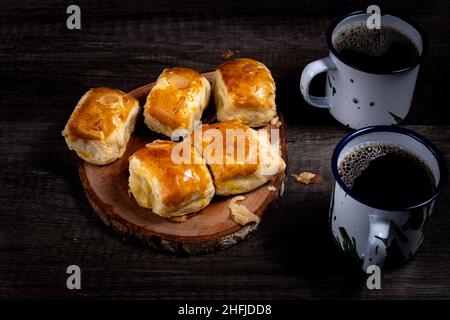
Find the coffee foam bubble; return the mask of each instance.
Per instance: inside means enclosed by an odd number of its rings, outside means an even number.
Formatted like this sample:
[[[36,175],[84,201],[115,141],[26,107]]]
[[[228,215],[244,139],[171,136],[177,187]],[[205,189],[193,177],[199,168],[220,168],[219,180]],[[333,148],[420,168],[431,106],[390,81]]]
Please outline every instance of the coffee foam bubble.
[[[410,39],[409,37],[402,33],[402,32],[391,27],[383,27],[380,29],[368,29],[364,23],[361,22],[357,23],[351,23],[344,26],[337,31],[333,41],[333,45],[338,52],[339,52],[345,49],[350,49],[357,52],[363,53],[370,56],[382,56],[389,50],[392,44],[398,42],[403,43],[408,46],[415,47],[414,43]]]
[[[428,171],[430,171],[428,167],[418,158],[398,145],[392,144],[376,143],[370,142],[360,144],[352,148],[343,155],[338,167],[338,171],[341,178],[346,186],[351,189],[356,178],[369,166],[370,162],[378,158],[387,154],[397,154],[414,160],[420,163]]]

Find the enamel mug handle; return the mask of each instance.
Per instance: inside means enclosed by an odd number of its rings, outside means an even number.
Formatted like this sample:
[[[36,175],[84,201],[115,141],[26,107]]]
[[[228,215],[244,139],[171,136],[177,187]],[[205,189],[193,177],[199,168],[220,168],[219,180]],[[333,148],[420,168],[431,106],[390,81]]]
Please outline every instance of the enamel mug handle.
[[[369,233],[367,245],[364,257],[363,267],[363,271],[367,273],[367,268],[371,265],[377,265],[382,268],[386,258],[386,249],[388,245],[387,241],[389,237],[390,232],[391,224],[390,220],[380,217],[380,213],[377,211],[372,212],[374,213],[369,214]]]
[[[314,77],[320,73],[325,72],[336,68],[333,62],[330,57],[327,57],[322,59],[312,62],[305,66],[303,70],[301,75],[300,86],[300,90],[306,102],[313,106],[321,108],[330,108],[329,101],[328,97],[318,97],[309,95],[309,87],[311,82]]]

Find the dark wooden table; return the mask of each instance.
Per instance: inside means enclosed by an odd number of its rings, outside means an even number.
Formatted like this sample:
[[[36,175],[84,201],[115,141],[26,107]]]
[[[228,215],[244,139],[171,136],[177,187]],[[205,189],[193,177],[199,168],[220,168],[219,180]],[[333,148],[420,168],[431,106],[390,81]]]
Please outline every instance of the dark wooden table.
[[[64,1],[1,1],[0,14],[0,298],[164,298],[168,299],[229,298],[450,298],[450,196],[447,190],[437,205],[425,242],[414,259],[402,267],[383,273],[382,290],[368,291],[364,276],[350,266],[333,245],[328,231],[327,212],[333,179],[330,170],[330,157],[335,144],[349,131],[332,119],[328,112],[308,106],[299,95],[298,85],[300,72],[306,63],[326,55],[325,31],[333,19],[349,11],[363,8],[367,3],[356,1],[278,1],[276,5],[266,1],[227,1],[227,6],[211,0],[201,4],[166,0],[150,1],[77,1],[82,13],[82,30],[66,29],[67,5]],[[221,55],[229,49],[239,50],[238,56],[253,57],[265,63],[272,71],[277,83],[277,103],[287,119],[289,151],[288,174],[308,170],[322,173],[325,179],[321,185],[305,186],[288,179],[284,196],[278,206],[267,213],[258,230],[249,239],[230,249],[205,256],[182,257],[156,252],[131,239],[123,239],[100,221],[87,202],[78,177],[75,154],[69,151],[61,135],[63,127],[80,96],[91,87],[108,86],[128,90],[155,80],[163,68],[176,65],[187,66],[203,71],[212,70],[224,60]],[[438,145],[450,164],[450,110],[448,101],[450,24],[450,5],[448,1],[436,1],[431,4],[416,0],[396,3],[377,1],[381,8],[398,12],[422,25],[429,36],[431,49],[421,70],[410,115],[402,125],[423,134]],[[82,291],[66,289],[66,267],[73,263],[82,268]]]

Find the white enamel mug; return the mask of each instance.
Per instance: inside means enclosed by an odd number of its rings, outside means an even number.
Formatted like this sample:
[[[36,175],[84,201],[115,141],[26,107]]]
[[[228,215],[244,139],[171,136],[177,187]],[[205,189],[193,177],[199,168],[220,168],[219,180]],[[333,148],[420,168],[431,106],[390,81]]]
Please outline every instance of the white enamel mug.
[[[333,40],[341,29],[353,24],[365,24],[370,15],[361,11],[345,16],[334,23],[328,31],[327,40],[330,51],[329,56],[307,64],[302,73],[300,83],[300,90],[306,102],[313,106],[328,109],[332,116],[341,123],[353,129],[358,129],[367,126],[397,124],[405,118],[409,111],[411,104],[420,64],[425,56],[428,45],[427,39],[420,28],[394,15],[387,14],[381,15],[381,28],[388,26],[400,31],[411,39],[419,51],[419,56],[415,63],[405,68],[388,72],[376,70],[368,66],[363,69],[352,66],[352,62],[344,59],[336,50],[333,45]],[[309,94],[310,83],[315,76],[323,72],[327,72],[326,87],[325,97],[317,97]]]
[[[422,242],[424,234],[424,229],[432,212],[435,201],[444,189],[447,182],[447,168],[445,160],[439,150],[430,142],[423,137],[412,131],[396,126],[374,126],[361,129],[350,134],[343,138],[335,148],[332,158],[332,171],[336,180],[330,204],[329,219],[333,236],[339,248],[360,264],[365,273],[369,265],[377,265],[381,267],[386,264],[390,266],[395,266],[404,262],[413,256]],[[424,162],[429,168],[434,177],[436,188],[432,195],[425,201],[406,208],[384,208],[368,202],[354,194],[345,184],[339,174],[340,161],[355,148],[366,143],[379,143],[397,146],[413,154]],[[389,184],[389,179],[385,182]]]

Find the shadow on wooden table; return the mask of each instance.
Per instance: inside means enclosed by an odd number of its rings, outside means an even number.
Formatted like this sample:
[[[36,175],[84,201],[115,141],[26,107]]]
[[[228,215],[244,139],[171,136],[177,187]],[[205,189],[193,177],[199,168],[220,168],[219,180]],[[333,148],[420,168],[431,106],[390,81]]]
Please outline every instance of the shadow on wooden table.
[[[367,290],[366,285],[367,276],[362,271],[360,267],[341,252],[333,241],[329,228],[328,215],[328,201],[312,201],[307,204],[294,202],[280,203],[280,206],[266,222],[271,224],[269,228],[272,229],[271,241],[267,241],[263,246],[276,253],[275,258],[282,267],[284,272],[289,276],[293,277],[300,282],[305,282],[304,286],[312,296],[312,298],[329,297],[341,298],[348,297],[361,293],[361,290]],[[277,218],[277,213],[281,213]],[[288,218],[284,213],[288,213]],[[284,217],[279,216],[283,213]]]

